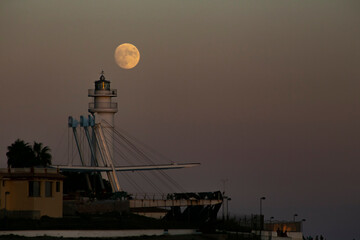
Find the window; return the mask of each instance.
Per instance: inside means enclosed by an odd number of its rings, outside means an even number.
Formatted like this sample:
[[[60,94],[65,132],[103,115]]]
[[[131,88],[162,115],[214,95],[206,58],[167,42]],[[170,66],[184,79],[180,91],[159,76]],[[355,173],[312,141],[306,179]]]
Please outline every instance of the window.
[[[60,182],[56,182],[56,192],[60,192]]]
[[[32,197],[40,197],[40,182],[38,181],[29,181],[29,196]]]
[[[45,197],[52,197],[52,182],[47,182],[49,181],[45,182]]]

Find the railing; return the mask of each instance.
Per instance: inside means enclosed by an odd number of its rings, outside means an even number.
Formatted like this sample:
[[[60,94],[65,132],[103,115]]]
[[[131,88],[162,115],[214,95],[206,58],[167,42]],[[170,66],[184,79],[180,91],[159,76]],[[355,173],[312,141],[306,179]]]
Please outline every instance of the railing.
[[[131,193],[131,198],[135,200],[142,199],[146,199],[161,200],[165,200],[169,198],[167,198],[168,194],[164,193],[133,193],[132,195]]]
[[[234,217],[234,221],[236,221],[239,226],[245,229],[252,230],[261,230],[261,229],[263,225],[264,216],[262,214],[262,216],[254,214],[250,215],[239,215]]]
[[[117,103],[115,102],[93,102],[89,103],[89,109],[117,109]]]
[[[140,199],[157,200],[177,200],[181,199],[194,200],[223,200],[222,196],[220,192],[188,192],[186,193],[132,193],[130,194],[132,199],[136,200]]]
[[[191,197],[192,195],[200,197],[200,195],[208,194],[211,195],[211,192],[207,193],[188,193],[183,193],[179,195],[184,197],[178,199],[176,193],[161,194],[153,193],[138,193],[130,194],[129,202],[130,204],[130,208],[158,207],[164,207],[183,206],[181,207],[190,206],[202,206],[222,204],[222,199],[198,198]],[[212,193],[216,194],[217,192]]]
[[[115,89],[106,90],[102,90],[88,89],[88,96],[115,96],[116,98],[117,94],[117,90]]]
[[[295,221],[297,222],[289,221],[275,221],[266,223],[264,229],[268,231],[277,231],[278,229],[282,231],[293,232],[301,232],[302,230],[302,221]]]

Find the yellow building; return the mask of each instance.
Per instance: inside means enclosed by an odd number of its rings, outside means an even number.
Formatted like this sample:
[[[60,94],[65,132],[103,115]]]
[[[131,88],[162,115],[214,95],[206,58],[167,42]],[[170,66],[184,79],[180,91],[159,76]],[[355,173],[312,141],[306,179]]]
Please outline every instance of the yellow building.
[[[25,218],[30,218],[37,219],[43,216],[47,216],[55,218],[61,218],[63,213],[63,182],[64,176],[59,173],[57,169],[37,168],[11,168],[7,169],[0,169],[0,217]]]

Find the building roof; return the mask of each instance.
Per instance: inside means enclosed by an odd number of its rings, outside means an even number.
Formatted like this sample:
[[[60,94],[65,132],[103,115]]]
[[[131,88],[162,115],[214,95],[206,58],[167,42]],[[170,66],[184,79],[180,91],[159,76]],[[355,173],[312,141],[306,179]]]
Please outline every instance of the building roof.
[[[61,175],[58,170],[59,169],[39,168],[8,168],[4,169],[0,169],[0,179],[18,179],[16,180],[23,179],[29,180],[34,179],[56,179],[60,180],[65,178],[65,176]]]

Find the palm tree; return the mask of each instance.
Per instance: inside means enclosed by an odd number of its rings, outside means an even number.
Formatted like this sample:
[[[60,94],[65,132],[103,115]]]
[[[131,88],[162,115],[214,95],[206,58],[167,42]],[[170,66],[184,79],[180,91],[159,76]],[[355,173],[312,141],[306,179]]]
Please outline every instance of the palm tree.
[[[23,140],[17,139],[12,145],[8,146],[8,152],[6,153],[8,160],[8,167],[15,168],[20,168],[40,166],[47,167],[45,166],[51,165],[51,161],[52,157],[50,153],[51,149],[47,146],[43,147],[43,144],[41,143],[34,142],[34,145],[31,147],[29,144],[24,142]]]
[[[51,161],[52,157],[50,153],[51,149],[47,146],[43,147],[43,144],[41,143],[34,142],[33,148],[32,150],[34,154],[34,161],[36,165],[40,165],[44,167],[51,165]]]
[[[23,140],[17,139],[12,145],[8,146],[8,152],[6,153],[8,160],[8,167],[17,168],[19,168],[30,167],[34,165],[34,153],[28,143],[25,143]]]

